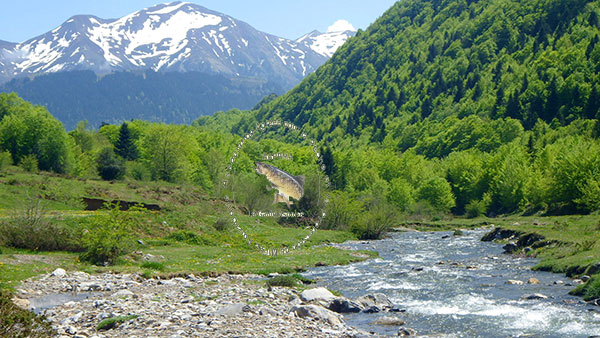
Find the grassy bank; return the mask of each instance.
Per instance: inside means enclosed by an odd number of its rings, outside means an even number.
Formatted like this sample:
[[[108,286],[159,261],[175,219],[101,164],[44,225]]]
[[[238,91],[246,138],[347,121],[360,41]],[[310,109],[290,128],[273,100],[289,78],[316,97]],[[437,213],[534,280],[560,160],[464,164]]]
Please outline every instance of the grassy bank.
[[[13,166],[0,176],[0,223],[4,232],[0,239],[0,284],[5,288],[14,287],[23,279],[49,272],[58,267],[89,272],[137,272],[147,277],[185,274],[256,273],[260,274],[296,272],[317,265],[345,264],[377,256],[372,252],[353,252],[320,245],[355,239],[353,234],[346,231],[318,230],[303,247],[289,254],[273,257],[263,255],[249,246],[226,216],[226,204],[197,188],[160,182],[82,180],[45,173],[33,174],[24,172]],[[252,239],[265,247],[277,248],[290,247],[307,235],[309,230],[293,226],[283,227],[273,218],[260,218],[242,215],[237,220]],[[94,265],[84,260],[85,238],[91,241],[98,239],[88,235],[98,230],[97,238],[111,236],[124,229],[123,237],[114,237],[118,249],[119,242],[128,243],[122,254],[109,266]],[[161,211],[136,210],[132,211],[107,210],[85,211],[81,197],[140,202],[160,205]],[[113,224],[120,224],[123,228],[115,229]]]

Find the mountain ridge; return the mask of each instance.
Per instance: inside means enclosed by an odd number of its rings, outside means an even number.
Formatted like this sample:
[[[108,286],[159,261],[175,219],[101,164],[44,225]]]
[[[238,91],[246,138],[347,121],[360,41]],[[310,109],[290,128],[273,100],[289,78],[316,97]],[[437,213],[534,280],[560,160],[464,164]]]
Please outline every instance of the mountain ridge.
[[[20,43],[0,42],[0,82],[5,82],[13,78],[63,71],[91,70],[100,75],[117,71],[149,70],[162,71],[195,71],[232,76],[274,78],[286,88],[290,88],[326,61],[333,50],[350,35],[342,32],[328,49],[322,46],[315,50],[309,44],[286,39],[259,31],[243,21],[192,3],[178,1],[146,8],[117,19],[103,19],[93,15],[74,15],[59,26],[48,32]]]

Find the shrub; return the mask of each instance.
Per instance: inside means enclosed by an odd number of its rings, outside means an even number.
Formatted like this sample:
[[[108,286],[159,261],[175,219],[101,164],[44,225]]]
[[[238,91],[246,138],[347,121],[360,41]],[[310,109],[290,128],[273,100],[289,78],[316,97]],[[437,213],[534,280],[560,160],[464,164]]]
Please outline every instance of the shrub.
[[[213,226],[217,231],[221,232],[226,230],[230,227],[231,223],[228,218],[219,218],[213,225]]]
[[[54,337],[55,335],[49,322],[42,316],[38,316],[31,312],[17,307],[12,301],[12,295],[9,291],[0,289],[0,337],[24,337],[39,338]]]
[[[38,161],[35,155],[31,154],[24,156],[19,163],[19,166],[23,168],[26,172],[34,173],[38,172]]]
[[[109,147],[108,147],[101,150],[98,156],[96,161],[98,173],[103,180],[110,180],[121,179],[125,173],[125,165],[122,159],[115,155],[114,151]]]
[[[269,279],[266,281],[266,285],[271,287],[273,286],[294,287],[299,286],[305,284],[313,284],[314,282],[313,280],[309,279],[298,274],[294,272],[294,274],[283,275],[279,275]]]
[[[367,206],[367,212],[363,214],[359,221],[353,224],[351,231],[360,239],[381,239],[394,225],[398,223],[398,213],[395,207],[385,201],[376,201],[374,202],[370,202]]]
[[[167,236],[167,239],[169,239],[194,245],[200,245],[204,244],[204,241],[195,233],[191,231],[185,230],[181,230],[173,232]]]
[[[341,191],[337,191],[330,194],[328,198],[329,202],[326,208],[326,215],[323,220],[322,229],[347,229],[351,227],[351,225],[355,223],[358,217],[363,211],[362,204],[349,196],[349,195]]]
[[[133,244],[133,239],[131,233],[136,221],[125,211],[121,211],[118,203],[106,206],[109,208],[108,214],[99,217],[92,220],[89,228],[84,233],[82,239],[83,245],[86,251],[80,255],[81,259],[97,265],[115,264],[118,257],[128,253],[132,250]]]
[[[468,203],[465,207],[465,214],[467,218],[475,218],[486,214],[488,208],[490,204],[490,198],[489,194],[485,194],[481,200],[475,200]]]
[[[128,172],[130,176],[136,180],[141,181],[148,181],[151,179],[151,175],[149,170],[145,167],[143,163],[137,162],[128,162],[127,169]]]
[[[138,315],[130,315],[126,316],[121,316],[109,318],[102,321],[97,325],[96,329],[99,331],[112,329],[116,327],[120,324],[139,317]]]
[[[17,248],[44,251],[81,251],[82,247],[77,241],[77,234],[72,230],[47,219],[44,205],[40,199],[30,198],[23,202],[23,208],[16,210],[13,216],[4,221],[0,222],[0,241],[6,245]]]
[[[12,156],[10,152],[6,151],[2,152],[0,152],[0,171],[5,170],[8,166],[12,165]]]
[[[437,210],[444,213],[448,213],[451,208],[455,206],[455,200],[449,183],[444,179],[440,177],[432,177],[426,181],[419,189],[417,192],[417,198],[420,200],[426,201]]]

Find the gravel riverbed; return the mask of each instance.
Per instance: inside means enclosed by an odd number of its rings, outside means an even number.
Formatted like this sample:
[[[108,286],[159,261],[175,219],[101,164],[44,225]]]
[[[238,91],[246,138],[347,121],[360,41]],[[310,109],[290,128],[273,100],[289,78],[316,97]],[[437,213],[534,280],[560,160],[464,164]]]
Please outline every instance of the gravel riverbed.
[[[54,273],[24,281],[17,289],[16,297],[13,301],[20,306],[44,313],[60,337],[86,338],[123,337],[347,337],[361,337],[370,335],[346,325],[342,316],[316,304],[308,304],[301,299],[298,291],[290,288],[278,287],[269,288],[254,275],[224,275],[217,277],[198,277],[191,275],[163,280],[142,278],[135,274],[88,274],[84,272],[67,272],[58,268]],[[138,316],[123,322],[108,330],[97,330],[98,324],[107,319],[126,316]],[[45,309],[58,299],[62,304]],[[71,301],[86,296],[90,296],[82,300]]]

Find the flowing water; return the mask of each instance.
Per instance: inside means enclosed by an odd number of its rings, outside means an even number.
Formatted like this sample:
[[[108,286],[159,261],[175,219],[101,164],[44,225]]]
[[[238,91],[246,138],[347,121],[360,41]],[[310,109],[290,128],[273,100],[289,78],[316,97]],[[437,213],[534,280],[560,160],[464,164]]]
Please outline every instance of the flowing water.
[[[386,294],[395,305],[406,311],[402,313],[350,314],[344,317],[350,325],[367,331],[394,336],[399,327],[380,326],[371,324],[379,316],[397,315],[406,322],[406,326],[416,330],[421,335],[436,337],[587,337],[600,334],[600,307],[585,304],[580,298],[569,296],[568,291],[573,288],[572,281],[563,275],[530,270],[537,260],[530,258],[517,258],[504,254],[500,244],[479,241],[487,230],[465,231],[464,236],[443,237],[452,234],[447,232],[429,233],[410,232],[392,233],[390,238],[378,241],[352,242],[339,245],[345,247],[378,251],[381,258],[344,266],[333,266],[319,267],[305,273],[306,277],[317,279],[320,285],[339,291],[349,298],[355,298],[365,294],[378,292]],[[535,293],[546,295],[549,299],[523,300],[523,296]],[[525,281],[523,285],[505,284],[509,280]],[[540,284],[526,284],[531,277],[539,279]]]

